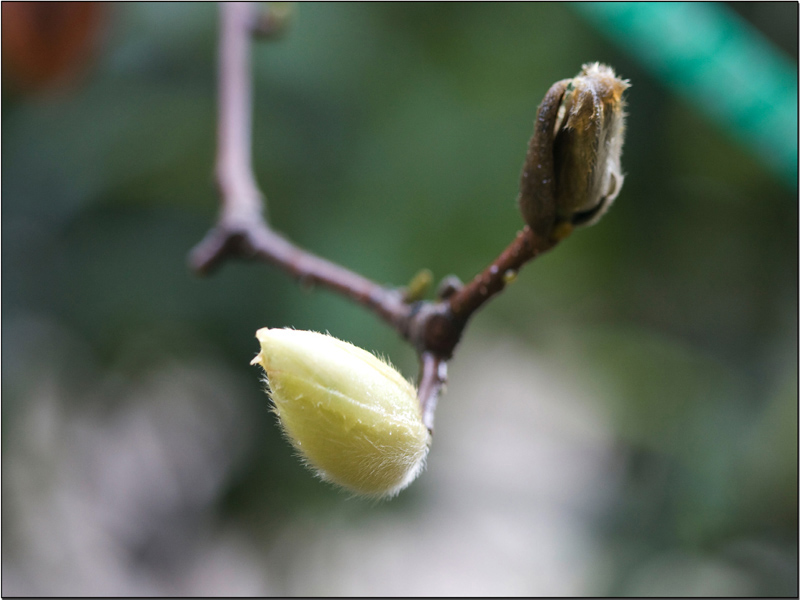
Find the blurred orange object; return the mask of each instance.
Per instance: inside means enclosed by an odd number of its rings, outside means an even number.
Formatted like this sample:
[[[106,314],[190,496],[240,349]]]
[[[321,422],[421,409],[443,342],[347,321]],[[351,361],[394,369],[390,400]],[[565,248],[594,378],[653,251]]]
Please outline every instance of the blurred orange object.
[[[105,11],[104,3],[86,2],[2,2],[2,51],[3,81],[19,91],[32,92],[73,83],[86,65],[94,50]]]

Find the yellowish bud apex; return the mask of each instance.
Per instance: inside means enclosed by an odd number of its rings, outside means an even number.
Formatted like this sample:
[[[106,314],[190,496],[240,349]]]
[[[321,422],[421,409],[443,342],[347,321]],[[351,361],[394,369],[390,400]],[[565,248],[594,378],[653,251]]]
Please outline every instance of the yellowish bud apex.
[[[262,328],[255,334],[262,348],[251,364],[260,364],[266,373],[272,401],[286,435],[308,464],[322,479],[339,485],[357,494],[375,497],[389,497],[395,495],[413,481],[423,468],[430,444],[430,434],[423,423],[415,389],[399,372],[367,351],[328,335],[307,331]]]

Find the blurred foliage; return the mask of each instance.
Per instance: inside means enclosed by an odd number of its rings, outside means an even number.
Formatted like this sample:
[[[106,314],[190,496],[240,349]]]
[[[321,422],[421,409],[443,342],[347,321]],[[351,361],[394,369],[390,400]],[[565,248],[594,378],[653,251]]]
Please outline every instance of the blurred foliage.
[[[554,81],[575,75],[584,61],[606,61],[631,82],[624,188],[608,216],[528,266],[510,289],[481,312],[464,337],[463,352],[479,353],[485,336],[516,341],[591,390],[610,420],[618,471],[615,493],[592,522],[605,572],[589,579],[582,594],[677,593],[691,581],[737,574],[751,595],[792,595],[797,589],[798,204],[797,191],[763,167],[760,159],[686,100],[671,95],[654,73],[564,3],[335,4],[299,4],[286,37],[254,46],[254,156],[272,225],[302,246],[382,282],[404,285],[422,268],[468,280],[502,249],[522,225],[515,204],[517,182],[538,101]],[[186,268],[186,254],[213,223],[217,209],[214,188],[216,8],[211,4],[133,3],[107,7],[103,44],[69,85],[33,94],[6,84],[3,97],[2,232],[3,466],[11,462],[39,382],[55,380],[62,411],[107,411],[136,401],[137,394],[91,392],[112,379],[124,391],[170,362],[214,364],[237,382],[229,398],[254,429],[206,511],[221,523],[234,523],[271,549],[277,525],[303,516],[359,530],[365,518],[399,519],[425,511],[426,475],[390,504],[350,502],[306,473],[282,439],[249,361],[257,350],[254,333],[261,326],[321,330],[387,356],[410,376],[416,369],[414,353],[375,318],[339,297],[300,288],[276,270],[253,264],[228,264],[210,278],[198,279]],[[783,51],[797,52],[796,3],[748,3],[734,8]],[[24,532],[3,528],[4,554],[24,556]],[[455,412],[460,399],[450,393],[441,400]],[[441,413],[437,430],[455,427]],[[4,502],[4,522],[17,516]],[[459,377],[458,355],[450,376]]]

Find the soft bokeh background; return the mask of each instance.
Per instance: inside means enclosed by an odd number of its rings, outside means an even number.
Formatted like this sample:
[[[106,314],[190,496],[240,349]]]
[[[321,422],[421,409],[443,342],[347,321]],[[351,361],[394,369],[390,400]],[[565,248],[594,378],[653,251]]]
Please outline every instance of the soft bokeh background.
[[[353,499],[310,476],[283,440],[250,360],[257,350],[254,333],[261,326],[323,330],[389,357],[410,378],[417,372],[413,352],[375,317],[326,292],[302,289],[272,267],[231,263],[210,278],[198,279],[186,268],[186,255],[214,222],[215,67],[217,8],[211,4],[118,4],[44,34],[47,18],[14,50],[3,3],[4,79],[2,110],[2,567],[4,595],[334,595],[385,594],[578,595],[797,595],[798,211],[796,177],[797,4],[789,3],[720,4],[704,18],[683,19],[678,37],[648,11],[658,7],[633,3],[634,15],[567,4],[301,4],[285,39],[255,46],[255,166],[273,225],[298,243],[382,282],[405,283],[421,267],[469,279],[505,246],[522,224],[515,206],[517,182],[537,104],[553,81],[575,75],[584,61],[605,61],[631,81],[625,186],[609,215],[522,270],[517,282],[475,317],[451,366],[451,383],[438,411],[436,436],[427,471],[395,500],[378,504]],[[65,70],[38,56],[34,42],[82,27],[85,34],[61,42],[76,62]],[[705,52],[757,57],[720,71]],[[704,51],[720,23],[735,32]],[[724,107],[742,104],[746,89],[757,96],[742,115]],[[679,52],[686,50],[705,71],[689,71]]]

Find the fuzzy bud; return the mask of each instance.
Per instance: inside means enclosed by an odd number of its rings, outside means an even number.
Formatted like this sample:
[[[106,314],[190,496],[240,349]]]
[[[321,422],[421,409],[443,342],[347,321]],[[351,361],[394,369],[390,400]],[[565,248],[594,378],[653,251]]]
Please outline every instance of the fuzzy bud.
[[[539,108],[536,125],[523,171],[519,204],[526,222],[539,235],[551,235],[558,224],[591,225],[603,215],[620,191],[623,179],[620,163],[624,134],[624,106],[623,93],[629,86],[628,81],[617,78],[610,67],[597,63],[584,64],[580,74],[574,78],[558,82],[552,86]]]
[[[399,372],[367,351],[327,335],[307,331],[262,328],[255,333],[262,349],[251,363],[261,365],[266,373],[273,405],[288,438],[307,463],[322,479],[339,485],[357,494],[374,497],[391,497],[409,485],[423,469],[431,438],[422,420],[416,390]]]

